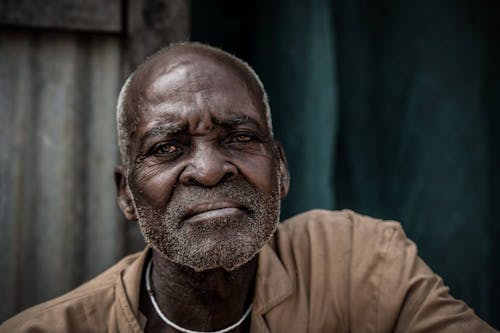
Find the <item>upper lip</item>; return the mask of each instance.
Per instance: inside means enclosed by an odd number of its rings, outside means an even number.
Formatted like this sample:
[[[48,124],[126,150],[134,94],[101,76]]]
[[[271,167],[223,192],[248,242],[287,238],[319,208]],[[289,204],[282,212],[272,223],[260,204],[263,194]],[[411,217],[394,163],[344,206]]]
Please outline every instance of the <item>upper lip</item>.
[[[229,208],[243,208],[241,205],[231,200],[221,200],[217,201],[208,201],[199,203],[191,207],[186,213],[184,218],[186,219],[198,214],[209,211],[218,209]]]

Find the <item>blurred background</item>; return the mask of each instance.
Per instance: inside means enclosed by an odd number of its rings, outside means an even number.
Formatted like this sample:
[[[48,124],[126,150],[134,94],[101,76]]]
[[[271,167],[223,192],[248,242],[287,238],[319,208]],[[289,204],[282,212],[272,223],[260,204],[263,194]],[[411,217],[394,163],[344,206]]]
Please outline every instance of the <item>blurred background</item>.
[[[259,74],[269,94],[276,136],[285,146],[291,173],[291,191],[283,206],[282,219],[311,208],[350,209],[365,214],[401,222],[410,238],[417,243],[420,256],[446,281],[453,295],[466,301],[483,319],[500,329],[500,243],[500,223],[496,212],[500,207],[500,5],[497,1],[433,0],[274,0],[237,1],[167,0],[56,0],[50,1],[6,0],[0,1],[0,281],[0,321],[29,306],[64,293],[107,268],[123,256],[145,246],[135,224],[124,221],[116,204],[112,174],[118,159],[115,131],[115,105],[118,92],[126,76],[148,55],[170,42],[191,39],[220,47],[247,61]]]

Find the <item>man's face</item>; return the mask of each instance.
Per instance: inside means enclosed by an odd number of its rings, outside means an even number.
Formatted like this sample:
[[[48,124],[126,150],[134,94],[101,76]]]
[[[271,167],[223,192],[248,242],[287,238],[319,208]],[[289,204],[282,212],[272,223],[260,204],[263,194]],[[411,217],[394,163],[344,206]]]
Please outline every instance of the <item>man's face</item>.
[[[133,198],[141,230],[147,242],[171,261],[199,270],[221,267],[231,270],[249,261],[272,235],[278,223],[280,204],[280,158],[268,129],[265,118],[241,79],[228,67],[202,57],[190,60],[170,61],[168,65],[156,64],[148,76],[143,77],[140,106],[141,110],[137,134],[131,141],[131,157],[128,181]]]

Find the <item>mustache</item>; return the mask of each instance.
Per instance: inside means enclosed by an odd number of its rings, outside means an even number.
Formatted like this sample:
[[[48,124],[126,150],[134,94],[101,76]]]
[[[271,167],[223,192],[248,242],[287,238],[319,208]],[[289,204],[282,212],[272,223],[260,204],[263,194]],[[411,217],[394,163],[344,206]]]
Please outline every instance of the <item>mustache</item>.
[[[254,212],[256,203],[262,201],[264,194],[244,180],[233,180],[224,182],[212,187],[194,186],[196,185],[189,186],[177,187],[174,192],[167,206],[167,213],[173,214],[183,219],[188,216],[193,206],[203,202],[231,201],[238,206],[248,211],[250,214]]]

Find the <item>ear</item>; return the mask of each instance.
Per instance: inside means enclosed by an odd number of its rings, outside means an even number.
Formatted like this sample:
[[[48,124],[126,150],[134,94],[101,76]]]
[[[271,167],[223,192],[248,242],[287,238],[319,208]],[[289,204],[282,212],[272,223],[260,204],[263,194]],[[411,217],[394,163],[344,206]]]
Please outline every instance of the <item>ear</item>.
[[[124,214],[127,220],[136,221],[137,219],[136,213],[131,195],[128,189],[127,178],[125,174],[122,165],[115,167],[114,174],[115,184],[116,186],[118,203],[120,208]]]
[[[275,141],[275,145],[277,149],[279,156],[280,162],[279,162],[280,184],[280,199],[284,199],[288,193],[289,189],[290,182],[290,178],[287,161],[286,158],[283,147],[279,141]]]

